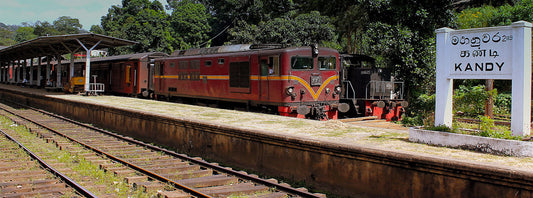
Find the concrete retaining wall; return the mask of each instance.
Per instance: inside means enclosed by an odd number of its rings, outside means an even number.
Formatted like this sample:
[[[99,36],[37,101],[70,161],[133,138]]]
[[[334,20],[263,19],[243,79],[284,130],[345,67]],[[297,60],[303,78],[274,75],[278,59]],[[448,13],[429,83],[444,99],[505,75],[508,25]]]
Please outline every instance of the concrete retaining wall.
[[[349,147],[297,138],[274,135],[261,131],[247,131],[227,126],[214,125],[209,123],[169,117],[142,112],[128,111],[106,106],[94,106],[90,104],[54,99],[39,95],[23,94],[2,90],[0,94],[1,99],[21,102],[85,122],[93,123],[99,126],[141,139],[174,148],[178,151],[216,161],[220,163],[273,177],[284,177],[292,181],[301,182],[316,189],[331,192],[337,195],[353,197],[533,197],[533,174],[499,167],[494,167],[405,154],[361,147],[354,145]]]
[[[409,128],[409,141],[427,144],[455,148],[459,148],[495,154],[523,157],[533,157],[533,142],[527,141],[508,140],[470,135],[436,131],[425,130],[416,128]]]

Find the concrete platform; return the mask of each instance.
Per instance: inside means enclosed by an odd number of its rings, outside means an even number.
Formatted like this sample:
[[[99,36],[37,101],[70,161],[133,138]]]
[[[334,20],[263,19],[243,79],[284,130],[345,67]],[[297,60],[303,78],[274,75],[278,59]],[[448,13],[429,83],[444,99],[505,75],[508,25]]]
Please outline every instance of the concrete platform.
[[[331,192],[338,195],[357,197],[505,197],[513,196],[524,197],[533,195],[533,158],[524,158],[492,155],[456,149],[444,148],[408,142],[409,132],[404,128],[385,128],[366,126],[360,123],[345,123],[336,120],[324,121],[305,120],[278,116],[212,108],[141,99],[110,96],[88,96],[67,95],[39,90],[0,84],[0,96],[7,99],[11,98],[87,121],[110,122],[105,125],[143,139],[174,147],[178,150],[211,159],[240,168],[257,171],[270,176],[284,177],[295,182],[303,182],[314,188]],[[12,95],[14,90],[30,93],[20,98]],[[52,102],[61,102],[62,107]]]

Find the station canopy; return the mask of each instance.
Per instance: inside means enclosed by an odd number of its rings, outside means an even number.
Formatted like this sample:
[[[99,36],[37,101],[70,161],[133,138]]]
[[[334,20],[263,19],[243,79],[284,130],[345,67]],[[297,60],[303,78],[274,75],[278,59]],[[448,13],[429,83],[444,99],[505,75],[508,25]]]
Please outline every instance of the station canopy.
[[[86,50],[82,45],[82,44],[88,48],[95,47],[91,49],[93,50],[105,48],[125,46],[136,44],[136,42],[117,38],[93,33],[85,33],[83,34],[60,35],[54,36],[45,36],[41,37],[4,48],[0,48],[0,60],[5,62],[10,61],[27,59],[39,57],[60,55],[72,53],[85,52]]]

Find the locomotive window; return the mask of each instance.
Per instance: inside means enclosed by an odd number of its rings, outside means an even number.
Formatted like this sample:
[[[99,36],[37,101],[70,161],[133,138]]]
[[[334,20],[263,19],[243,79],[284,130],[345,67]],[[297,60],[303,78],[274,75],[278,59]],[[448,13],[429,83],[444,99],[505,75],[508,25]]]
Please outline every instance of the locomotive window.
[[[262,60],[260,61],[261,69],[261,76],[267,76],[269,72],[268,61],[266,60]]]
[[[318,59],[318,63],[320,67],[320,70],[333,70],[337,68],[337,61],[335,57],[319,57]]]
[[[279,70],[280,72],[279,63],[279,56],[271,56],[273,57],[269,57],[269,65],[272,66],[273,70],[269,75],[278,75],[280,74]]]
[[[305,57],[293,56],[295,57],[291,57],[291,68],[294,69],[313,69],[313,58],[311,57]]]
[[[179,61],[178,64],[178,68],[180,69],[184,69],[182,70],[188,69],[189,65],[189,61]]]
[[[175,63],[171,62],[173,63],[170,63],[170,67],[175,67]]]
[[[208,60],[204,62],[204,64],[207,68],[208,67],[212,66],[212,61],[210,60]]]
[[[221,58],[218,59],[218,64],[224,64],[225,63],[225,59]]]
[[[230,74],[229,79],[230,87],[243,88],[249,88],[250,86],[250,66],[249,62],[230,62],[229,72]]]
[[[125,83],[129,83],[127,84],[131,83],[130,77],[131,73],[131,67],[132,67],[131,65],[127,65],[126,67],[125,76]]]
[[[192,60],[191,63],[191,69],[200,69],[200,60]]]

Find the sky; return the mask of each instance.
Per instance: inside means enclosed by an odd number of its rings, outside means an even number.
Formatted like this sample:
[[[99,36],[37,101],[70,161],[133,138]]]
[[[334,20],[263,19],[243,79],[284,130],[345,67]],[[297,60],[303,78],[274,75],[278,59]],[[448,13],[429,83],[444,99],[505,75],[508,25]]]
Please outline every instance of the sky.
[[[107,14],[109,8],[113,5],[121,5],[122,0],[0,0],[0,22],[9,25],[21,25],[21,23],[26,22],[33,24],[38,21],[47,21],[51,23],[61,16],[67,16],[79,19],[82,29],[90,30],[91,26],[100,24],[101,17]],[[165,5],[167,0],[160,0]]]

